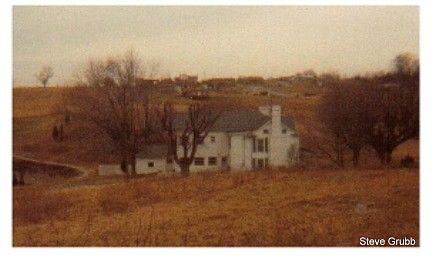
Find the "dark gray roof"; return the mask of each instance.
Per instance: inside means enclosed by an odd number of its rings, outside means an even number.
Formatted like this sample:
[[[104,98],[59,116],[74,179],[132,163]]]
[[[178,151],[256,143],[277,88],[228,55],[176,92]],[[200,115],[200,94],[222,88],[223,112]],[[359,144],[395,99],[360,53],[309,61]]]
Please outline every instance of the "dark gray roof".
[[[145,150],[142,151],[135,156],[138,158],[146,158],[150,159],[165,158],[167,157],[169,147],[168,144],[154,144],[146,146]]]
[[[224,111],[220,113],[215,123],[212,127],[210,131],[238,132],[245,131],[251,131],[257,129],[263,125],[272,118],[267,116],[256,110],[241,109],[237,110]],[[176,114],[176,118],[174,121],[174,126],[177,130],[181,130],[185,125],[188,118],[188,114],[186,113]],[[282,117],[281,119],[284,124],[290,128],[294,129],[294,120],[290,117]]]
[[[285,116],[281,117],[281,119],[282,123],[286,125],[289,128],[295,130],[295,123],[293,118],[288,116]]]

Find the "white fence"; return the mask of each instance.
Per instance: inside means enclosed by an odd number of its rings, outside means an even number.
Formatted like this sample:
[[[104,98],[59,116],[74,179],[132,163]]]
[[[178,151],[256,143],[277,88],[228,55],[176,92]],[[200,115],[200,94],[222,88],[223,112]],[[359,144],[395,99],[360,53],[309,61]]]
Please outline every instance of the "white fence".
[[[121,175],[123,175],[124,174],[121,169],[120,165],[112,164],[100,164],[98,167],[98,175],[101,176]]]

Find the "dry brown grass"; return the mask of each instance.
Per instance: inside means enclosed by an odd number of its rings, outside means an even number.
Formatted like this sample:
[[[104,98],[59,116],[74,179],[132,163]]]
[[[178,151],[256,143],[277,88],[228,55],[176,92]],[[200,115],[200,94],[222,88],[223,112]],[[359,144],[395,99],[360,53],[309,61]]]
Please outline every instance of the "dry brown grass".
[[[23,188],[14,191],[14,230],[13,245],[18,246],[40,245],[44,246],[67,245],[118,246],[255,246],[302,246],[319,245],[356,246],[360,236],[379,237],[394,236],[398,237],[409,236],[419,239],[419,209],[418,170],[364,170],[324,171],[271,171],[256,173],[222,174],[203,174],[185,178],[148,178],[110,185],[88,186],[53,190],[40,189],[43,193]]]
[[[60,192],[54,192],[46,191],[41,188],[29,189],[18,189],[17,193],[14,193],[14,203],[13,207],[14,221],[21,224],[36,223],[51,219],[57,220],[66,217],[68,209],[72,208],[74,203],[73,200]]]

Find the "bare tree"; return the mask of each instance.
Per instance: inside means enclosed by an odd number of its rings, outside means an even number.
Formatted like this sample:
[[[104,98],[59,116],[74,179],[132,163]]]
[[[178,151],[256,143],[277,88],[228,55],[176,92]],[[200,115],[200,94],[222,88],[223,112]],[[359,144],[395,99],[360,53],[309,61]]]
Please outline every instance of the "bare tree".
[[[368,143],[374,148],[383,164],[389,165],[392,159],[392,154],[395,148],[408,140],[418,137],[419,133],[419,61],[414,55],[407,53],[397,55],[394,61],[394,65],[395,71],[387,74],[370,78],[368,79],[377,86],[368,89],[369,94],[367,98],[374,111],[370,115],[372,118],[371,125],[367,131],[368,138]]]
[[[318,122],[314,123],[310,123],[304,136],[303,141],[311,148],[308,151],[318,157],[327,159],[339,167],[345,167],[345,161],[344,161],[346,146],[342,140],[342,136],[335,136],[326,126]]]
[[[322,99],[319,109],[319,114],[324,126],[329,133],[326,133],[327,136],[333,136],[335,139],[335,148],[336,156],[342,156],[338,158],[339,167],[343,163],[343,153],[339,153],[337,149],[345,149],[338,144],[345,144],[352,152],[352,158],[353,166],[358,166],[361,150],[367,143],[367,133],[365,132],[373,123],[373,118],[374,106],[370,105],[369,96],[370,85],[366,81],[355,78],[342,80],[338,84],[328,87],[327,92]]]
[[[372,121],[369,127],[366,131],[368,138],[368,142],[376,151],[382,163],[388,165],[392,159],[392,153],[396,147],[410,139],[417,137],[419,132],[419,102],[418,93],[410,89],[398,85],[393,87],[378,86],[374,91],[370,91],[370,99],[376,107],[374,112],[371,113]]]
[[[367,145],[367,135],[365,132],[371,123],[372,121],[370,113],[374,111],[372,106],[368,103],[368,91],[369,85],[364,82],[353,79],[348,81],[347,81],[343,91],[343,98],[345,109],[343,132],[345,143],[352,152],[352,161],[354,168],[359,165],[360,154],[362,149]]]
[[[189,106],[187,115],[176,113],[174,110],[172,104],[166,103],[163,107],[163,113],[160,114],[162,126],[164,130],[168,135],[171,152],[175,162],[179,165],[183,176],[188,176],[189,172],[190,166],[194,160],[198,145],[202,143],[219,116],[219,114],[212,112],[209,106],[201,104],[193,104]]]
[[[323,126],[321,130],[330,141],[328,144],[330,147],[331,151],[324,151],[324,147],[317,145],[321,152],[325,152],[327,156],[335,162],[338,166],[343,167],[344,165],[344,152],[346,139],[344,134],[345,130],[345,121],[347,117],[346,108],[346,102],[343,96],[343,86],[339,83],[332,86],[322,99],[318,109],[318,114]]]
[[[403,53],[396,56],[393,61],[394,67],[396,71],[396,73],[403,74],[412,75],[419,71],[419,61],[417,57],[410,53]]]
[[[136,81],[140,76],[140,62],[137,56],[133,51],[129,51],[123,56],[116,58],[109,58],[103,61],[90,61],[80,78],[79,83],[80,87],[74,88],[69,96],[70,107],[72,111],[75,111],[78,117],[87,120],[91,122],[103,131],[117,149],[120,156],[120,161],[123,165],[126,176],[132,175],[136,175],[136,153],[143,148],[149,136],[152,132],[153,118],[148,91],[141,87],[136,86]],[[129,164],[132,169],[129,171]]]
[[[43,87],[45,88],[49,81],[54,75],[54,73],[52,67],[48,66],[43,66],[40,72],[35,75],[38,81],[42,83]]]

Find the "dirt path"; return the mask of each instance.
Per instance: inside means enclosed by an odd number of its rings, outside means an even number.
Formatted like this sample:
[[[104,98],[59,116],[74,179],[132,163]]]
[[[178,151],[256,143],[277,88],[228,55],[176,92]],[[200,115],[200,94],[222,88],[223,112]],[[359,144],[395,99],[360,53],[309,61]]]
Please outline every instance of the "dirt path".
[[[85,168],[72,165],[64,163],[55,162],[51,161],[44,161],[36,159],[23,156],[19,155],[13,155],[13,158],[19,159],[21,160],[33,162],[42,164],[58,166],[66,167],[72,169],[76,170],[81,174],[73,178],[77,180],[82,179],[87,177],[89,173],[89,170]]]
[[[59,166],[68,168],[76,170],[81,174],[77,176],[69,179],[68,179],[63,182],[59,183],[46,184],[47,187],[54,189],[70,188],[71,187],[92,185],[109,184],[121,182],[125,181],[123,176],[94,177],[89,177],[90,171],[89,169],[69,164],[51,161],[45,161],[32,158],[17,154],[12,157],[20,160],[32,162],[40,164]]]

